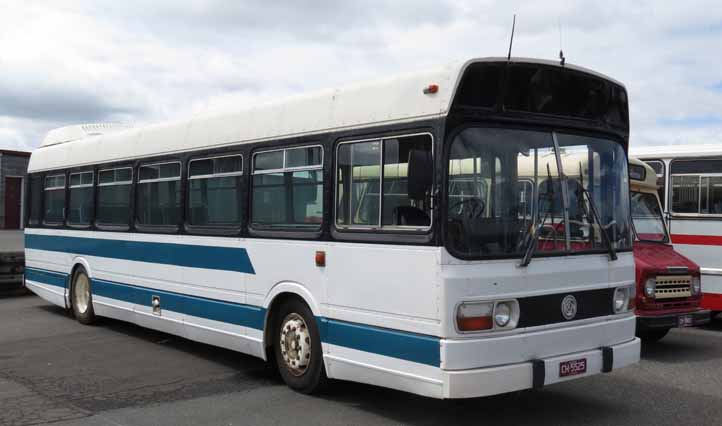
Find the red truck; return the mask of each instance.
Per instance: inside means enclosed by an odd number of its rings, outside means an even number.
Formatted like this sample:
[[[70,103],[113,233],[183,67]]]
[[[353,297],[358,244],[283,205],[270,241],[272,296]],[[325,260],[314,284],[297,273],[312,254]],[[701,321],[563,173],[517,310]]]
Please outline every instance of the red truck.
[[[663,216],[657,190],[656,174],[650,166],[636,159],[629,159],[629,166],[632,218],[635,231],[634,253],[636,272],[637,294],[636,298],[637,334],[643,341],[652,342],[660,340],[674,327],[688,327],[701,325],[710,321],[710,311],[701,308],[702,287],[699,265],[674,250]]]

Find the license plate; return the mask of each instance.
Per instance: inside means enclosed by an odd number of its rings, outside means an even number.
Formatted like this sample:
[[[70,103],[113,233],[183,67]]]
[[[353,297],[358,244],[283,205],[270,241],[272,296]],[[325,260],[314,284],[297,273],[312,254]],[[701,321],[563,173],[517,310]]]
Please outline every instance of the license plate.
[[[693,319],[691,315],[683,315],[678,317],[678,327],[691,327],[693,324]]]
[[[562,362],[559,365],[559,377],[566,377],[578,375],[586,373],[587,369],[587,362],[586,358],[581,358],[583,359],[579,359]]]

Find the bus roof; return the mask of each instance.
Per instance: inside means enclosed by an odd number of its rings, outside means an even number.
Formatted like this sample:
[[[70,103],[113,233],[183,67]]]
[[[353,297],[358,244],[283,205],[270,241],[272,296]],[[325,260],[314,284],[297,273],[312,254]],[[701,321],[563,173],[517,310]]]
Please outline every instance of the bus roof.
[[[309,135],[341,130],[367,127],[375,125],[409,122],[445,116],[449,110],[460,78],[470,64],[482,62],[507,62],[507,58],[489,57],[454,63],[434,70],[410,73],[354,85],[340,89],[329,89],[315,94],[296,96],[282,101],[199,115],[189,119],[135,128],[123,129],[89,125],[71,126],[49,132],[42,144],[32,155],[29,167],[30,172],[144,158],[195,150]],[[511,63],[532,63],[559,67],[559,62],[525,58],[511,58]],[[594,71],[568,64],[564,68],[576,70],[602,78],[624,87],[621,83]],[[438,85],[438,93],[424,95],[424,89],[432,84]],[[96,132],[89,132],[87,128],[93,128]]]
[[[719,144],[679,144],[677,145],[645,146],[630,146],[630,155],[646,160],[651,159],[659,159],[672,157],[676,158],[693,157],[722,156],[722,146]]]

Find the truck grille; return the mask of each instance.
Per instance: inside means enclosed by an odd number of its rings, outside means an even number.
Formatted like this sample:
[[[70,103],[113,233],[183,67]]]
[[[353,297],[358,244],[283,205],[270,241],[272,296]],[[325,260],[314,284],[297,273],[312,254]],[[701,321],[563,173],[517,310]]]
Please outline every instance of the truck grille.
[[[656,276],[656,286],[655,299],[665,299],[684,298],[691,297],[691,275],[670,275],[668,276]]]

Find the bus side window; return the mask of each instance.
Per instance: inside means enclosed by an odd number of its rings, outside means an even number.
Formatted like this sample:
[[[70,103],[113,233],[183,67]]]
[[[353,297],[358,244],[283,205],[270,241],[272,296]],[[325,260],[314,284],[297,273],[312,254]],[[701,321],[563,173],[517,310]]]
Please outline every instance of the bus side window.
[[[128,226],[130,213],[130,198],[133,173],[132,168],[128,167],[123,168],[109,169],[98,171],[97,198],[96,204],[97,204],[95,221],[98,226],[102,227],[106,225],[113,226]]]
[[[253,162],[251,227],[258,229],[271,229],[275,228],[312,231],[320,229],[323,215],[323,151],[321,146],[314,145],[254,153]]]
[[[722,175],[722,160],[674,160],[671,165],[672,197],[672,211],[676,213],[683,213],[705,215],[722,215]]]
[[[50,175],[45,177],[44,196],[44,203],[43,203],[45,210],[43,218],[44,223],[56,225],[62,224],[65,217],[65,197],[66,177],[63,173],[56,175]]]
[[[69,196],[69,202],[67,222],[72,226],[89,226],[92,220],[93,206],[93,194],[94,175],[92,171],[87,172],[73,173],[70,174]]]
[[[430,135],[423,134],[368,141],[343,143],[338,147],[337,156],[336,189],[336,226],[341,227],[428,227],[431,223],[431,188],[433,173],[432,148],[432,140]]]
[[[208,158],[192,159],[189,164],[188,199],[188,223],[193,226],[239,227],[241,222],[243,205],[241,189],[242,161],[242,155],[232,155]]]
[[[30,192],[29,197],[30,201],[29,206],[28,223],[31,225],[39,225],[42,217],[43,186],[42,176],[34,175],[30,177]]]

